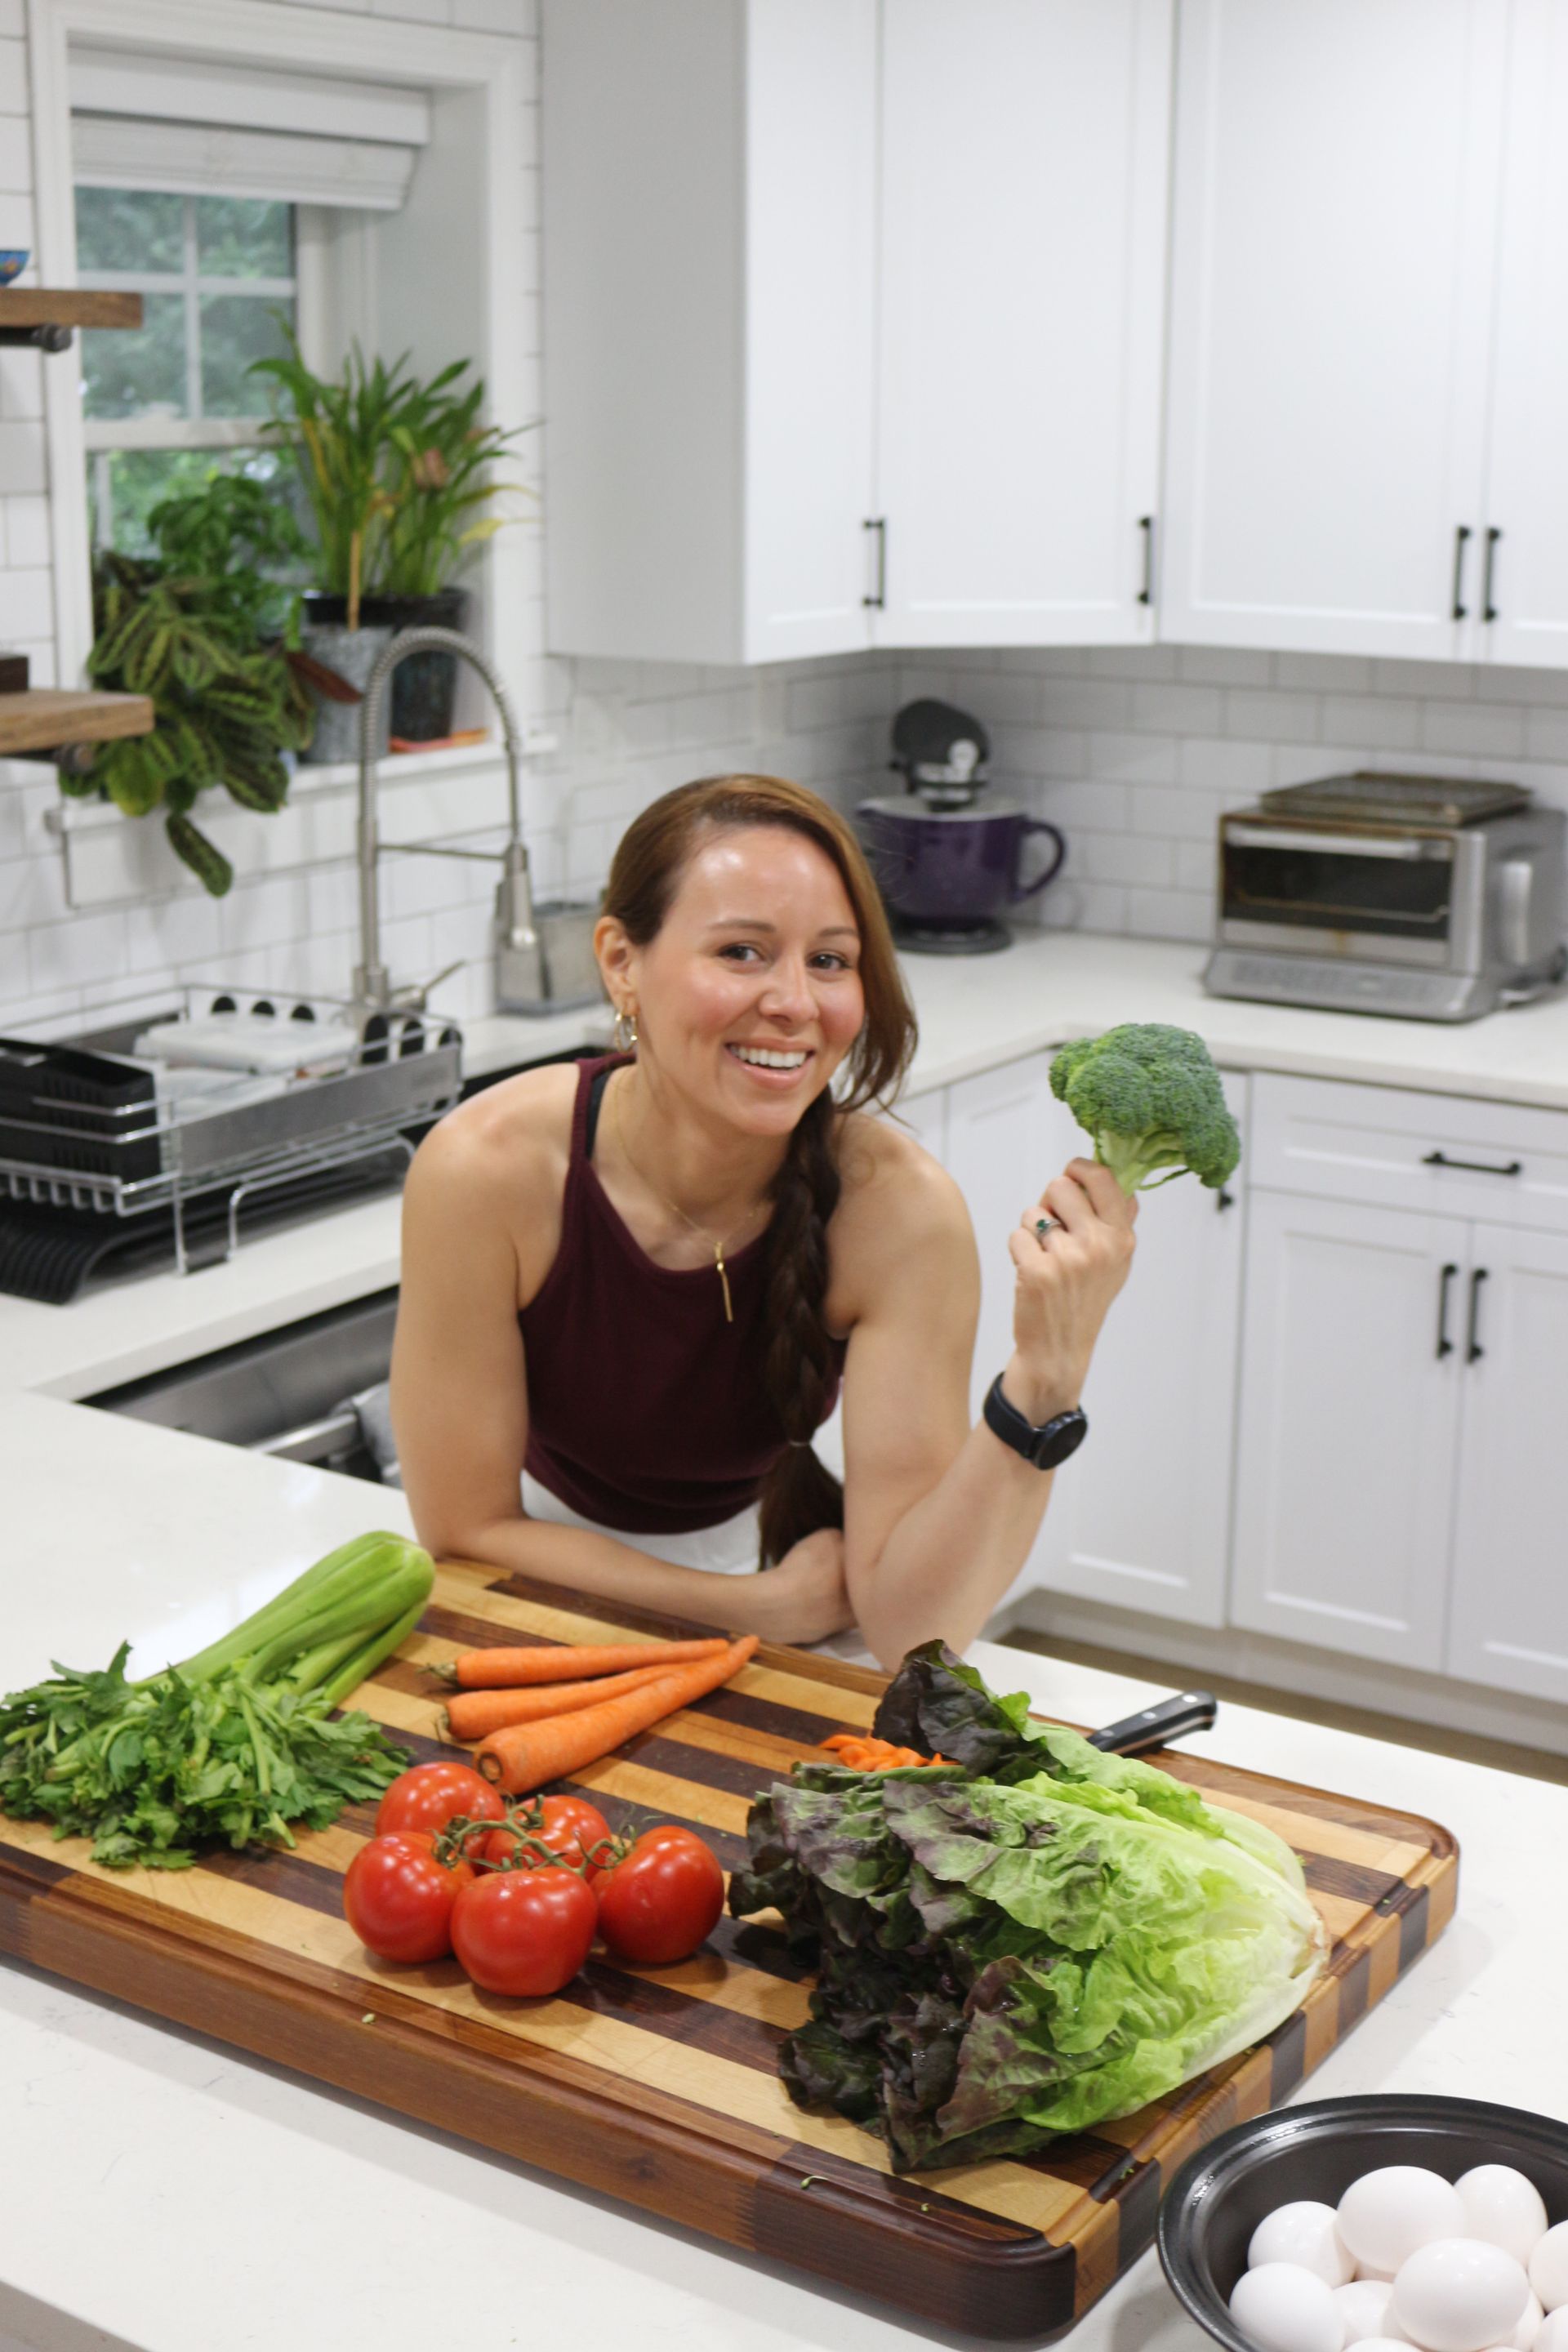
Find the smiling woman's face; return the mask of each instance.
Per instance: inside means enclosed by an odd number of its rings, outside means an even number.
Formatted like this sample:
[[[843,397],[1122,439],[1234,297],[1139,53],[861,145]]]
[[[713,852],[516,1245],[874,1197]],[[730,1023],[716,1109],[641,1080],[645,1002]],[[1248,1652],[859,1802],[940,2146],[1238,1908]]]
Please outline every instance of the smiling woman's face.
[[[756,1135],[786,1134],[838,1069],[863,1025],[865,1005],[858,969],[860,942],[850,901],[834,862],[809,838],[785,826],[717,829],[705,836],[687,864],[659,932],[645,948],[633,947],[613,918],[601,925],[600,953],[616,1003],[633,1002],[648,1061],[693,1106]]]

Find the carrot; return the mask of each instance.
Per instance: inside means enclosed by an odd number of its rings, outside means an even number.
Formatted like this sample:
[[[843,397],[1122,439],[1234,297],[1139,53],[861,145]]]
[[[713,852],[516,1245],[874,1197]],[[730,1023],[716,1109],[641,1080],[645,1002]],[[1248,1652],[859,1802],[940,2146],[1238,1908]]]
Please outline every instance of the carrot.
[[[669,1668],[652,1666],[586,1681],[549,1684],[517,1689],[479,1690],[456,1693],[447,1701],[446,1715],[450,1736],[456,1740],[479,1741],[506,1726],[536,1721],[574,1711],[645,1685],[669,1674]]]
[[[605,1756],[653,1724],[691,1704],[735,1675],[758,1648],[758,1637],[750,1634],[725,1647],[723,1655],[680,1666],[632,1692],[536,1724],[510,1726],[495,1732],[478,1749],[475,1760],[479,1770],[508,1794],[521,1794],[570,1774]]]
[[[900,1747],[868,1734],[845,1733],[831,1734],[818,1744],[836,1754],[842,1767],[858,1771],[873,1771],[905,1767],[945,1765],[950,1761],[938,1755],[927,1757],[907,1747]]]
[[[449,1675],[464,1689],[510,1688],[584,1678],[648,1666],[670,1667],[721,1654],[730,1645],[722,1636],[697,1640],[603,1644],[484,1648],[460,1654],[449,1667],[437,1670]]]

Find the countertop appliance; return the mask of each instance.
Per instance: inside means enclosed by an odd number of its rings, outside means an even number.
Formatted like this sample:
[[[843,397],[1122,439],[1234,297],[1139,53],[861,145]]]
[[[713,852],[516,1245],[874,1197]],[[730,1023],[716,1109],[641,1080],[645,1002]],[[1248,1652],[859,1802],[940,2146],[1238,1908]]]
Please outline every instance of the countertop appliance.
[[[1515,784],[1360,772],[1264,793],[1255,807],[1226,814],[1220,820],[1216,942],[1203,976],[1207,990],[1218,995],[1439,1021],[1463,1021],[1541,995],[1562,978],[1568,961],[1563,940],[1567,818]]]
[[[921,952],[971,953],[996,951],[1011,944],[1003,911],[1041,893],[1059,869],[1067,851],[1060,831],[1007,801],[980,802],[987,784],[988,738],[979,722],[952,705],[924,698],[903,707],[893,722],[891,767],[905,777],[905,793],[868,799],[857,808],[857,824],[900,946]],[[1026,882],[1021,874],[1025,844],[1032,835],[1047,837],[1053,851],[1043,871]]]

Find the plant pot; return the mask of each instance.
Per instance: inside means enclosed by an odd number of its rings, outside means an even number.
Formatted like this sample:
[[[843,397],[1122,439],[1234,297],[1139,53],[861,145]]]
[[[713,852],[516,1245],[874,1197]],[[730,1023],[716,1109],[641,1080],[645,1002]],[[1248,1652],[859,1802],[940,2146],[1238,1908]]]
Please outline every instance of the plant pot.
[[[440,740],[452,732],[458,663],[455,654],[427,649],[405,657],[394,672],[392,681],[390,734],[402,740],[418,742]],[[428,596],[370,597],[362,604],[362,620],[400,631],[430,625],[460,631],[468,601],[467,591],[449,586]]]
[[[363,625],[353,631],[340,621],[327,621],[321,608],[335,605],[341,615],[344,601],[312,594],[305,599],[306,616],[300,635],[302,649],[363,695],[375,664],[393,637],[390,626]],[[300,758],[311,765],[359,761],[363,699],[344,702],[327,698],[311,689],[317,713],[315,732]],[[384,699],[382,722],[373,751],[377,760],[386,754],[388,726]]]

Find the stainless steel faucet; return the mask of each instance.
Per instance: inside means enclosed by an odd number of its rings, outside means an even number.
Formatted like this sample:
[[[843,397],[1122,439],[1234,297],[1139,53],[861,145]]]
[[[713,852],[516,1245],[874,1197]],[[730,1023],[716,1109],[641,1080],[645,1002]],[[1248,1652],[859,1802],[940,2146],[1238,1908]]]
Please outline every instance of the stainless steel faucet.
[[[424,1010],[428,992],[447,972],[429,982],[394,988],[379,950],[378,861],[383,846],[378,836],[376,802],[377,765],[374,751],[393,670],[409,655],[426,650],[450,652],[477,670],[489,689],[500,720],[508,775],[509,834],[496,903],[497,1002],[504,1008],[542,1006],[547,993],[543,955],[534,919],[527,853],[521,832],[520,782],[521,739],[508,693],[489,659],[462,634],[443,627],[428,625],[399,632],[382,653],[369,678],[361,709],[357,840],[362,959],[354,970],[353,986],[355,1003],[369,1011]],[[495,854],[434,843],[384,845],[394,851],[493,859]]]

